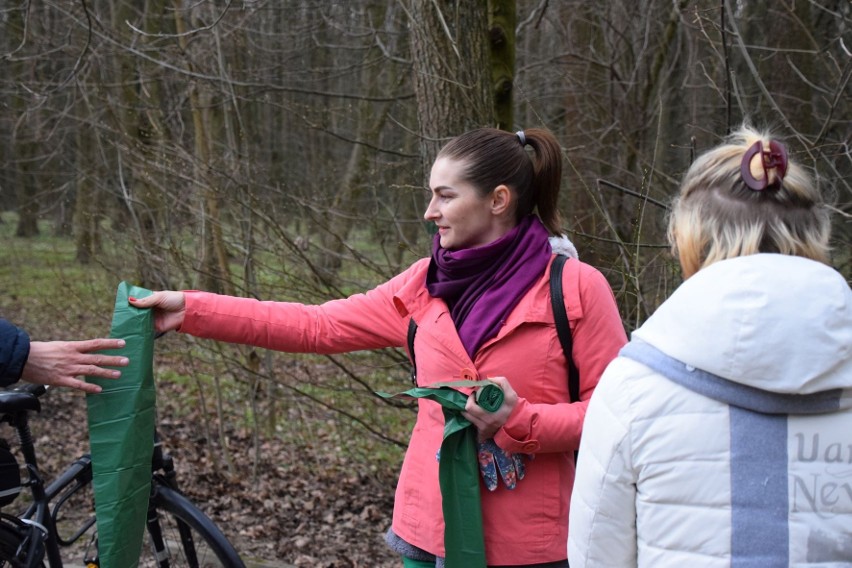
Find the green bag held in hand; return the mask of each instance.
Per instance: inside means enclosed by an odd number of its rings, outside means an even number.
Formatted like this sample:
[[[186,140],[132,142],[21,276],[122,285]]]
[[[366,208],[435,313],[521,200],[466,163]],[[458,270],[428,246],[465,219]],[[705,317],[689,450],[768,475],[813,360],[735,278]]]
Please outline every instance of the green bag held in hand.
[[[461,387],[478,387],[474,395],[478,405],[492,413],[501,407],[504,397],[503,389],[489,381],[458,381],[447,383],[436,383],[429,387],[416,387],[395,395],[380,392],[376,394],[385,398],[398,397],[424,398],[435,401],[442,405],[445,422],[443,441],[440,449],[439,478],[445,527],[444,537],[446,553],[445,564],[446,568],[486,568],[479,481],[479,468],[477,456],[477,431],[462,415],[468,396],[454,389]]]
[[[87,381],[102,386],[102,393],[87,395],[88,421],[93,473],[93,483],[98,535],[98,547],[101,568],[133,568],[137,566],[142,546],[150,489],[155,420],[155,388],[152,370],[154,330],[152,310],[136,308],[128,304],[128,296],[140,298],[150,295],[151,291],[122,282],[117,291],[110,338],[123,338],[127,345],[122,349],[103,353],[127,356],[130,365],[122,369],[122,375],[117,381],[88,377]]]

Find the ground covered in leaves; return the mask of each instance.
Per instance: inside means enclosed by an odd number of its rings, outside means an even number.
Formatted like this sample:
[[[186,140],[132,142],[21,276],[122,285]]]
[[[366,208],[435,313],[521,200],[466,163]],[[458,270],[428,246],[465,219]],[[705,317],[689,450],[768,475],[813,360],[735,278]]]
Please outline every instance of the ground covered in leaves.
[[[249,432],[227,432],[236,475],[228,472],[221,455],[205,437],[198,416],[186,414],[180,419],[169,418],[168,405],[181,400],[180,385],[158,384],[158,408],[163,400],[166,408],[160,409],[159,430],[166,448],[175,458],[182,490],[215,521],[249,563],[263,561],[269,566],[274,561],[286,566],[329,568],[358,567],[380,568],[400,565],[399,560],[384,544],[383,535],[390,523],[396,472],[392,467],[372,468],[350,463],[332,446],[324,457],[319,444],[308,451],[276,440],[267,440],[255,444]],[[33,434],[37,441],[42,470],[53,476],[79,454],[88,451],[85,395],[69,391],[53,390],[44,398],[41,415],[32,423]]]

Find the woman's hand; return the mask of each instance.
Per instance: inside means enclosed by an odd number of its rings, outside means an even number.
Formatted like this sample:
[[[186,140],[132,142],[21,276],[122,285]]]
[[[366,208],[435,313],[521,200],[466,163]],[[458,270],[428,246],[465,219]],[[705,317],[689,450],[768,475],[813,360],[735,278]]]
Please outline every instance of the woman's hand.
[[[179,329],[183,323],[185,312],[185,293],[177,291],[157,291],[149,296],[139,299],[131,297],[128,299],[130,304],[137,308],[150,308],[154,309],[154,324],[156,332],[165,332]]]
[[[503,390],[504,400],[500,408],[494,412],[489,412],[478,405],[473,394],[468,398],[465,409],[461,414],[477,428],[479,443],[493,437],[496,432],[505,424],[518,401],[517,393],[513,390],[508,380],[504,377],[489,377],[489,379]]]

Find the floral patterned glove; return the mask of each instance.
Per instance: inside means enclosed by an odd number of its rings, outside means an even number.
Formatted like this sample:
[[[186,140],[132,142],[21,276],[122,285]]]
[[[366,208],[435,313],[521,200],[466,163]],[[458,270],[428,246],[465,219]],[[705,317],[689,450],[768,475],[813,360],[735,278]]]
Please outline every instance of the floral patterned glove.
[[[524,454],[514,454],[507,452],[498,446],[492,438],[480,443],[478,447],[478,461],[481,474],[487,489],[492,492],[497,488],[498,482],[497,476],[498,470],[507,489],[514,489],[518,481],[524,478],[525,468],[523,456],[532,460],[533,456]]]

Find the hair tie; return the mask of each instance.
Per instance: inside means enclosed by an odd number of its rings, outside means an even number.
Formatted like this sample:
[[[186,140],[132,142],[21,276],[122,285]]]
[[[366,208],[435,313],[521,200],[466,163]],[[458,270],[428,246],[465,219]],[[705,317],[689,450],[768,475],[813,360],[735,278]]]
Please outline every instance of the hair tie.
[[[523,130],[521,130],[516,132],[516,135],[522,147],[526,145],[526,138]]]
[[[749,188],[755,191],[761,191],[770,187],[768,170],[777,169],[777,179],[772,184],[772,188],[779,189],[787,172],[788,162],[786,149],[784,145],[776,141],[770,141],[768,150],[764,150],[762,141],[758,140],[744,154],[741,166],[741,175],[744,182]],[[760,154],[763,171],[763,179],[756,179],[751,173],[751,163],[756,154]]]

